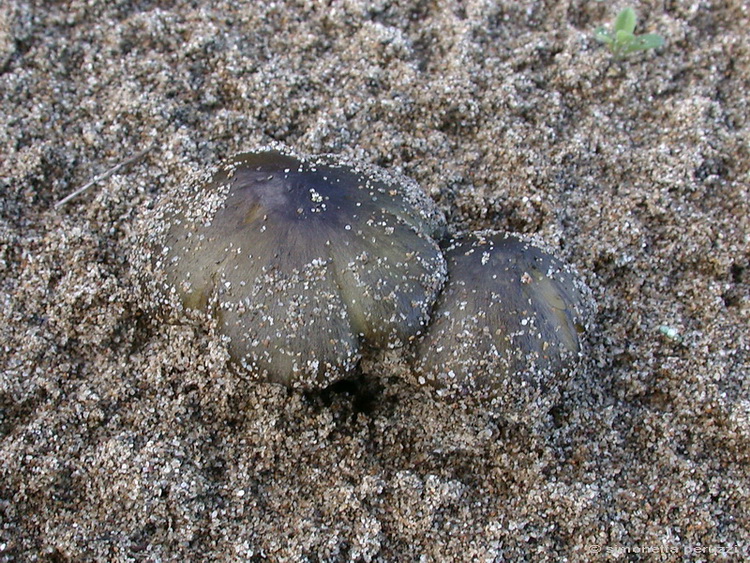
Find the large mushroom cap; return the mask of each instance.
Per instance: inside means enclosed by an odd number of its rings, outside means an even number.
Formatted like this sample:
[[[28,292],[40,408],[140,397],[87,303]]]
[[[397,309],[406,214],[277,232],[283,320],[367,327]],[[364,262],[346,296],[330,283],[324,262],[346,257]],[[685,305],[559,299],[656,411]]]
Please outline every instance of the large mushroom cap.
[[[187,308],[210,309],[217,317],[220,331],[230,338],[229,353],[257,378],[305,388],[324,386],[346,374],[358,361],[362,342],[375,347],[397,347],[413,339],[428,322],[430,309],[445,279],[445,261],[432,236],[441,236],[444,220],[432,201],[411,181],[376,168],[342,162],[331,156],[307,157],[277,149],[240,154],[225,162],[205,184],[185,188],[162,205],[163,249],[156,261],[156,269],[164,271],[167,291],[174,288]]]
[[[516,236],[490,231],[483,231],[455,239],[445,251],[448,264],[448,280],[433,312],[433,323],[416,345],[415,370],[421,383],[436,387],[439,395],[453,399],[469,395],[502,411],[521,411],[544,394],[563,370],[577,358],[580,350],[580,337],[588,312],[588,291],[566,266],[547,253]]]

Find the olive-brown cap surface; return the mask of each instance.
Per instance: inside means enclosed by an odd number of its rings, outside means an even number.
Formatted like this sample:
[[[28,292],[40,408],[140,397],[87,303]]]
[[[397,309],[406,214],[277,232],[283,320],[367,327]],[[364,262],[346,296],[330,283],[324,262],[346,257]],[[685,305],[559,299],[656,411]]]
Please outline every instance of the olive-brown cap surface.
[[[433,323],[416,345],[414,364],[419,383],[436,387],[438,395],[452,400],[469,396],[511,416],[522,411],[549,391],[564,370],[578,357],[581,343],[579,338],[586,321],[589,303],[588,290],[566,265],[530,243],[513,235],[491,231],[483,231],[454,239],[445,252],[448,263],[448,280],[433,312]]]
[[[445,221],[431,200],[412,181],[372,166],[349,163],[331,156],[309,157],[276,147],[238,155],[221,165],[207,182],[186,188],[165,199],[161,206],[162,249],[155,248],[155,270],[164,272],[164,289],[176,292],[186,308],[210,310],[217,318],[220,331],[230,338],[229,350],[232,357],[249,370],[253,377],[303,388],[322,387],[342,377],[357,364],[362,346],[399,347],[415,337],[428,322],[430,310],[445,279],[445,261],[433,237],[441,236]]]

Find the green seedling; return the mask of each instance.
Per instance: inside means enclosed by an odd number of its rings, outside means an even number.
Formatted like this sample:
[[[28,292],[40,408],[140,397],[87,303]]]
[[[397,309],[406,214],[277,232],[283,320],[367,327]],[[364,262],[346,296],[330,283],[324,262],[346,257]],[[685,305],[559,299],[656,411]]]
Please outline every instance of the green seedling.
[[[664,38],[658,34],[645,34],[639,35],[633,34],[637,23],[635,11],[631,8],[627,7],[620,12],[615,21],[613,29],[609,29],[603,26],[596,29],[595,34],[596,39],[608,45],[609,48],[615,58],[619,59],[630,53],[650,49],[661,47],[664,43]]]

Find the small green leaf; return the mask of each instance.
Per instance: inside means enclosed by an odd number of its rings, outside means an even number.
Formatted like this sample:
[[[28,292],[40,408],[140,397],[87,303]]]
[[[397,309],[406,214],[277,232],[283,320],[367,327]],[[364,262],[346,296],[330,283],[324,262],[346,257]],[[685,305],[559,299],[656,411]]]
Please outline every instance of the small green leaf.
[[[610,45],[614,42],[614,38],[609,30],[606,27],[602,26],[595,30],[594,35],[596,39],[602,42]]]
[[[657,34],[644,34],[635,37],[634,42],[626,47],[626,52],[630,52],[658,48],[664,45],[665,41],[661,35]]]
[[[633,34],[622,30],[617,30],[616,35],[615,41],[619,46],[624,46],[628,45],[633,42],[635,38]]]
[[[634,31],[637,23],[636,12],[628,6],[618,14],[612,30],[603,26],[596,29],[593,34],[597,40],[606,44],[616,60],[630,53],[661,47],[664,43],[664,39],[661,35],[653,34],[635,35]]]
[[[633,35],[636,25],[636,16],[635,12],[632,8],[628,7],[620,12],[616,19],[614,27],[615,32],[619,34],[620,30]]]

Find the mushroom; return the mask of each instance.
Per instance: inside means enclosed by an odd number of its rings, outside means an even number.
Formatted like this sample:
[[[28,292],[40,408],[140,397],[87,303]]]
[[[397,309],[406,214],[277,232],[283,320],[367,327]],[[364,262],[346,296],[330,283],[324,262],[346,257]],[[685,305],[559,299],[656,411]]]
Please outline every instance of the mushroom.
[[[589,291],[573,274],[570,268],[537,247],[517,236],[493,231],[481,231],[453,239],[445,250],[448,267],[448,280],[435,306],[432,325],[417,342],[413,356],[415,373],[419,383],[435,388],[439,396],[452,400],[470,396],[513,418],[536,401],[549,401],[554,395],[555,388],[565,371],[577,358],[581,349],[580,335],[586,322],[589,304]]]
[[[428,323],[430,310],[445,280],[446,264],[435,239],[442,236],[446,221],[431,199],[411,180],[376,167],[359,164],[330,155],[304,156],[281,146],[235,155],[211,173],[164,198],[150,223],[154,268],[163,281],[162,289],[176,294],[185,308],[207,311],[216,318],[219,331],[229,338],[229,354],[255,378],[306,389],[323,387],[346,375],[358,363],[364,346],[395,349],[414,339]]]

